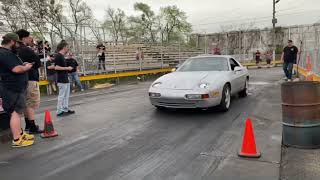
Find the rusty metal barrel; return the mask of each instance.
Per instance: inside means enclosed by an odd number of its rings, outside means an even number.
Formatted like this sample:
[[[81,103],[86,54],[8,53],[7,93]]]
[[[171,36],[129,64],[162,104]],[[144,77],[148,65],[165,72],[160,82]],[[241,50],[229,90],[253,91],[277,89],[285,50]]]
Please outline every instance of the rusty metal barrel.
[[[282,105],[283,127],[283,144],[289,146],[299,148],[304,148],[308,149],[313,148],[320,148],[320,82],[304,81],[302,82],[291,82],[283,83],[281,87]]]

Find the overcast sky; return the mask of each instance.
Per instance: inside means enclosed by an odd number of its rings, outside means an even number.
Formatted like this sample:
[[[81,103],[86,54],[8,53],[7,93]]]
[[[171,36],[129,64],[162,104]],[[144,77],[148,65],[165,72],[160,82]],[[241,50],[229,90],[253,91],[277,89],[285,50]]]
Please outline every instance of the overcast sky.
[[[254,23],[256,27],[271,27],[272,11],[272,0],[142,0],[138,1],[132,0],[85,0],[92,9],[98,20],[103,20],[105,14],[105,10],[109,6],[113,8],[119,8],[124,10],[128,16],[136,13],[133,8],[134,2],[143,2],[149,4],[155,12],[159,11],[160,7],[171,5],[177,5],[179,8],[187,13],[189,22],[193,25],[194,32],[207,32],[207,33],[220,31],[222,26],[234,24]],[[281,0],[277,5],[278,25],[287,26],[285,25],[312,24],[318,22],[320,23],[320,0]]]

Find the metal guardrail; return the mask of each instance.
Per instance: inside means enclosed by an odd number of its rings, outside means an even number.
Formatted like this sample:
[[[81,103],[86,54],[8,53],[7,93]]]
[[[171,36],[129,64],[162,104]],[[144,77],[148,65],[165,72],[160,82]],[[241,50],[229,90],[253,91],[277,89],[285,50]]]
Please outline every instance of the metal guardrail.
[[[132,71],[116,73],[108,74],[92,75],[84,76],[80,77],[80,81],[88,81],[104,79],[111,79],[116,78],[129,77],[143,75],[154,74],[163,73],[167,73],[172,71],[172,68],[165,68],[163,69],[143,70],[141,71]],[[47,80],[43,80],[39,82],[40,86],[45,86],[49,84]]]
[[[172,71],[172,68],[170,67],[166,67],[168,68],[156,69],[147,70],[137,71],[139,70],[133,71],[121,72],[106,74],[89,75],[80,77],[80,80],[83,81],[88,81],[104,79],[120,78],[125,77],[129,77],[142,75],[153,74],[163,73],[167,73]],[[250,67],[255,66],[257,65],[254,63],[243,63],[242,65],[246,67]],[[40,81],[40,86],[43,86],[48,85],[48,81],[44,80],[41,80],[43,81]],[[280,65],[283,63],[280,61],[273,61],[272,64],[276,66],[276,65]],[[261,63],[261,65],[266,65],[266,63]]]

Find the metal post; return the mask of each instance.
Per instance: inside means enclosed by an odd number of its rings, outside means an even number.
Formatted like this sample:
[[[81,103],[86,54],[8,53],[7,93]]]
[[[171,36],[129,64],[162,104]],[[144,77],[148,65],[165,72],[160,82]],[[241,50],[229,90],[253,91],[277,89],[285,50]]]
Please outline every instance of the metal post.
[[[273,0],[273,17],[272,21],[273,27],[273,31],[272,35],[273,33],[273,38],[271,39],[273,39],[272,43],[273,49],[273,58],[275,62],[275,57],[276,41],[276,35],[275,26],[277,22],[276,15],[275,17],[276,13],[275,6],[280,0]]]
[[[46,54],[44,44],[45,46],[45,40],[43,36],[43,54],[44,68],[44,75],[45,79],[47,79],[47,75],[46,64]]]
[[[142,61],[141,50],[139,50],[139,56],[138,54],[139,62],[139,70],[142,71]]]
[[[239,52],[238,50],[239,58],[241,54],[242,44],[241,35],[242,33],[240,29],[239,32]]]
[[[260,40],[259,45],[259,49],[262,49],[262,40],[261,29],[259,32],[259,42]]]
[[[245,33],[243,33],[243,42],[244,42],[243,46],[243,50],[244,58],[242,59],[245,59],[246,49],[246,44]]]
[[[181,64],[181,44],[179,40],[179,55],[178,53],[179,60],[179,64]]]
[[[207,54],[207,32],[205,30],[205,54]]]
[[[289,25],[288,30],[288,38],[290,41],[291,37],[291,27]]]
[[[228,37],[228,32],[226,35],[227,46],[226,44],[227,48],[226,49],[226,55],[230,54],[229,53],[229,48],[228,50],[229,46]]]
[[[103,40],[105,43],[106,39],[105,30],[102,26],[103,34]]]
[[[318,26],[314,25],[314,30],[315,34],[314,35],[315,39],[314,48],[314,63],[315,61],[314,66],[314,72],[318,73],[319,72],[318,63],[318,40],[317,27]]]
[[[117,73],[116,63],[115,56],[115,49],[114,51],[115,46],[113,43],[112,45],[113,59],[114,73]]]
[[[164,62],[163,57],[163,43],[161,43],[160,51],[161,55],[161,69],[163,69]]]

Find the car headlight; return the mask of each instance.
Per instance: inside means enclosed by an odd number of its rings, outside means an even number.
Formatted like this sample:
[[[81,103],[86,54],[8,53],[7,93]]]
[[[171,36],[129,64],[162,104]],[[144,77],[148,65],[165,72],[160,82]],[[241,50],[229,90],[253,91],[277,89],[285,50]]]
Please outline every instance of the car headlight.
[[[149,95],[149,97],[156,98],[162,97],[161,96],[161,94],[159,93],[154,93],[150,92]]]
[[[156,88],[160,86],[162,83],[161,82],[157,82],[153,84],[152,87]]]
[[[207,89],[209,86],[209,84],[207,83],[203,83],[198,86],[202,89]]]

